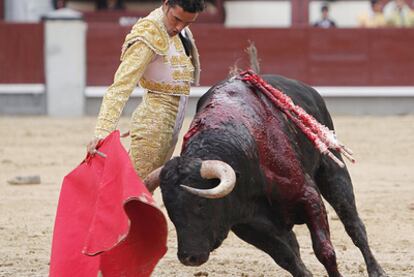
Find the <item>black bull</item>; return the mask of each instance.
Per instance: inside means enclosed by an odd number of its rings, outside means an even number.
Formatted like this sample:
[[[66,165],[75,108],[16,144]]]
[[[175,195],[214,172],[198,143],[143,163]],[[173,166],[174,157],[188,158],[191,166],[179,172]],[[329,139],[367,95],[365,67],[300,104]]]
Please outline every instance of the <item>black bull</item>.
[[[170,217],[176,228],[178,240],[178,258],[185,265],[197,266],[207,261],[210,252],[219,247],[231,229],[238,237],[270,255],[275,262],[294,276],[311,276],[300,258],[298,243],[292,229],[294,224],[306,224],[310,232],[315,254],[330,276],[339,276],[334,249],[331,243],[326,212],[321,195],[332,205],[353,242],[361,251],[365,260],[369,276],[386,276],[370,251],[364,225],[357,213],[351,180],[347,168],[341,168],[329,158],[321,155],[299,129],[259,91],[237,78],[231,78],[212,87],[198,102],[197,112],[184,141],[181,156],[167,162],[160,173],[160,185],[164,202]],[[278,76],[262,76],[266,81],[286,94],[298,105],[320,122],[333,130],[333,123],[323,100],[315,90],[299,82]],[[189,192],[184,186],[206,190],[215,188],[221,180],[200,174],[202,161],[217,160],[227,163],[234,170],[236,183],[231,193],[217,197],[202,197]],[[335,155],[342,160],[340,154],[334,151]]]

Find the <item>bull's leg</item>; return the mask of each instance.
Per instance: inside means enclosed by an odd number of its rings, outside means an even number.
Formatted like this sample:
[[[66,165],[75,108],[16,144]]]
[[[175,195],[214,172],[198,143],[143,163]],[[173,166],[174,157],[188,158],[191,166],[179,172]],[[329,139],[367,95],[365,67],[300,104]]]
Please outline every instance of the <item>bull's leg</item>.
[[[338,269],[335,252],[330,239],[329,227],[325,208],[321,197],[311,181],[309,181],[303,196],[303,203],[302,201],[305,216],[305,220],[311,235],[314,252],[318,259],[325,267],[330,277],[334,277],[341,276]]]
[[[277,264],[292,274],[292,276],[299,277],[308,277],[313,275],[307,270],[300,257],[298,244],[295,235],[293,231],[285,232],[285,234],[280,236],[276,232],[272,232],[271,229],[275,229],[270,221],[263,222],[261,219],[260,222],[256,222],[251,224],[240,224],[233,227],[232,229],[235,234],[243,240],[251,244],[265,252],[271,256]]]
[[[352,182],[347,170],[340,168],[336,165],[324,163],[324,165],[320,168],[316,177],[317,184],[323,196],[335,210],[343,224],[348,234],[351,238],[353,242],[361,251],[367,266],[367,270],[370,277],[388,276],[377,262],[370,249],[366,232],[365,227],[358,214],[355,203]]]

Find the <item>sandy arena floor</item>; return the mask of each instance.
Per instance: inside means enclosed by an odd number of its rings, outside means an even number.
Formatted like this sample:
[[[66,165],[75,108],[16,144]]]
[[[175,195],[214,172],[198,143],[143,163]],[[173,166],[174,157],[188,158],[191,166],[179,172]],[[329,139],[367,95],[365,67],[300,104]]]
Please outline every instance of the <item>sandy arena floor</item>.
[[[47,276],[53,224],[62,178],[84,158],[85,145],[92,135],[95,118],[63,119],[54,119],[43,117],[0,117],[0,277]],[[355,152],[358,162],[354,165],[348,165],[353,181],[359,213],[366,225],[371,247],[380,263],[391,277],[414,276],[414,116],[402,116],[400,117],[334,117],[338,137]],[[169,249],[167,254],[158,265],[153,276],[236,276],[245,277],[274,276],[290,276],[280,268],[265,254],[240,240],[231,233],[220,249],[213,252],[208,263],[198,268],[184,267],[176,258],[176,244],[175,231],[172,224],[169,224]],[[336,249],[340,270],[344,276],[367,276],[362,256],[347,235],[333,210],[329,207],[329,216],[332,240]],[[305,263],[315,276],[327,276],[324,270],[313,254],[307,229],[303,226],[294,227],[301,246],[301,254]],[[17,175],[40,174],[42,181],[40,185],[28,185],[12,186],[5,181]],[[122,131],[127,130],[127,118],[122,118],[120,127]],[[159,192],[155,195],[161,205]]]

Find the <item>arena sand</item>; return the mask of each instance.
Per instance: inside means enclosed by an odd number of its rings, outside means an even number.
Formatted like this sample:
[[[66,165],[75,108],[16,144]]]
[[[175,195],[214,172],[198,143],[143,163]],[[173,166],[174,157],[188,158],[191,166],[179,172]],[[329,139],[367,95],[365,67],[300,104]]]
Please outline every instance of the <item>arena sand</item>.
[[[42,117],[0,117],[0,276],[47,276],[54,219],[62,178],[80,163],[85,154],[85,145],[92,135],[95,118],[57,119]],[[353,179],[359,213],[366,225],[371,247],[377,258],[389,275],[397,277],[414,276],[414,116],[378,117],[342,117],[336,116],[334,120],[339,138],[354,151],[358,162],[354,165],[347,164]],[[221,247],[212,253],[208,262],[200,267],[186,267],[180,264],[176,256],[176,237],[173,225],[169,222],[168,252],[158,265],[152,276],[241,276],[245,277],[268,276],[291,276],[273,262],[267,255],[238,239],[234,234],[230,234]],[[364,262],[362,256],[347,235],[333,210],[328,207],[331,235],[336,251],[340,270],[344,276],[367,276]],[[301,247],[301,254],[305,263],[315,276],[326,276],[324,269],[314,256],[306,226],[296,226],[295,230]],[[41,184],[13,186],[8,184],[6,180],[17,175],[32,175],[39,174],[42,180]],[[121,131],[127,131],[128,118],[122,118],[120,123]],[[163,205],[158,191],[155,196],[159,204]],[[128,146],[129,142],[126,138],[123,142]],[[188,119],[183,130],[187,129]]]

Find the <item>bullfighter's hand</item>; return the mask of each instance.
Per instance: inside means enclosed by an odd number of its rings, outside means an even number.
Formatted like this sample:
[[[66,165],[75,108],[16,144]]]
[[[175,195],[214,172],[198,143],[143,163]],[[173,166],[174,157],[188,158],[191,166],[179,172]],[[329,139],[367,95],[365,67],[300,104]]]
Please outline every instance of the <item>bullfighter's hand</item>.
[[[96,154],[97,151],[96,148],[98,144],[102,139],[98,138],[93,138],[87,145],[87,151],[88,153],[94,155],[92,154]]]

